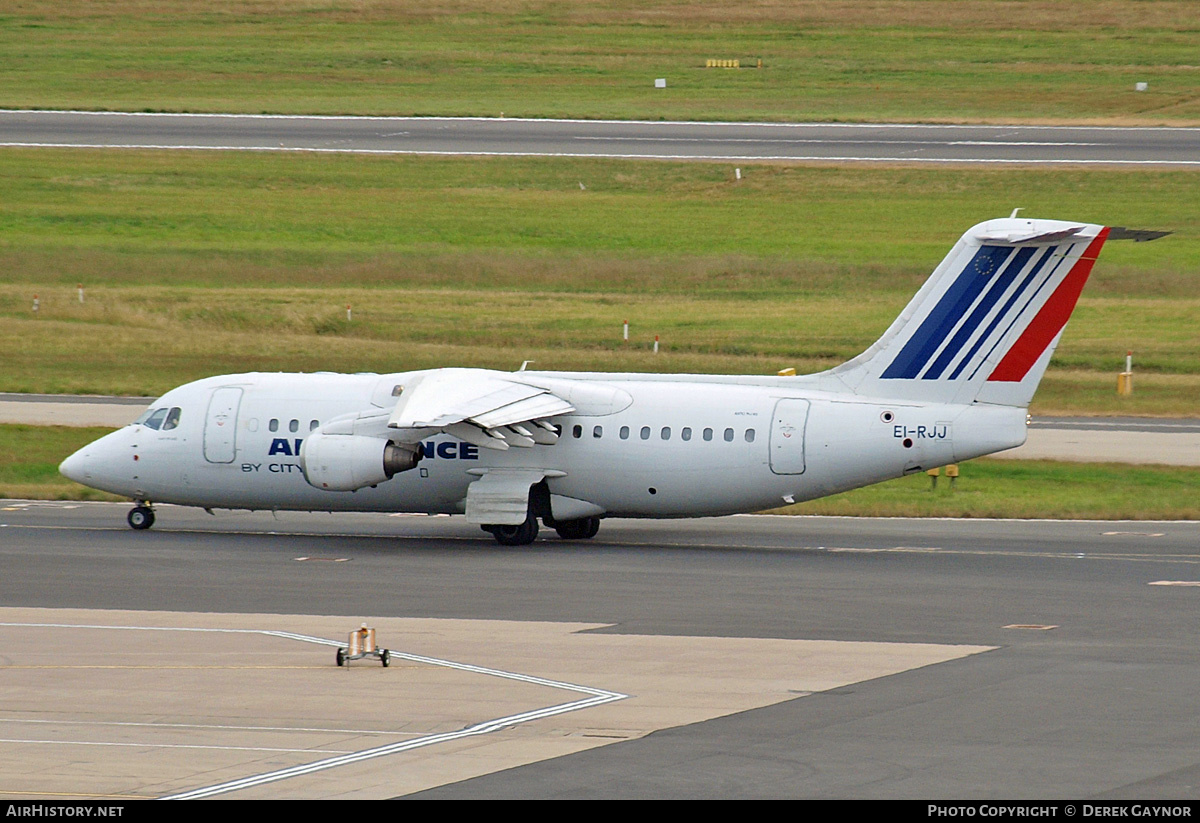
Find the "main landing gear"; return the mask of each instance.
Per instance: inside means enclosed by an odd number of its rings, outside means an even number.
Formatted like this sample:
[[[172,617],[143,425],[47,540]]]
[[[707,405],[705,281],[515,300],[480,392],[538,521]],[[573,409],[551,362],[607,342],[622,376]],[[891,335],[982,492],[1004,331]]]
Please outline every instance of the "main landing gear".
[[[568,540],[589,539],[597,535],[600,525],[600,517],[593,516],[567,521],[554,521],[553,526],[560,537]]]
[[[135,501],[137,505],[127,514],[127,520],[130,527],[135,530],[147,530],[154,524],[155,518],[155,514],[152,508],[143,501]]]
[[[483,530],[490,532],[499,544],[507,546],[518,546],[531,544],[537,537],[539,529],[537,518],[530,514],[523,523],[516,525],[482,525]]]
[[[503,525],[485,525],[481,528],[493,535],[497,542],[506,546],[519,546],[531,544],[536,538],[539,532],[538,519],[531,514],[522,524],[513,526]],[[571,540],[589,539],[597,535],[600,525],[600,518],[595,516],[566,521],[556,521],[549,518],[543,518],[547,527],[553,527],[562,539]]]

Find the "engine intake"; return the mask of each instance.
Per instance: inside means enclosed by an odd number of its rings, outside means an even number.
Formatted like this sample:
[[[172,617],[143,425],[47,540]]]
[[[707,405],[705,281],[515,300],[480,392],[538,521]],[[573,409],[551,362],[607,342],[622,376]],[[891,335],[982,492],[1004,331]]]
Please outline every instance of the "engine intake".
[[[352,491],[386,481],[398,473],[414,468],[422,457],[419,449],[410,449],[381,438],[358,435],[325,434],[317,430],[305,438],[299,455],[301,467],[308,483],[317,488],[330,491]]]

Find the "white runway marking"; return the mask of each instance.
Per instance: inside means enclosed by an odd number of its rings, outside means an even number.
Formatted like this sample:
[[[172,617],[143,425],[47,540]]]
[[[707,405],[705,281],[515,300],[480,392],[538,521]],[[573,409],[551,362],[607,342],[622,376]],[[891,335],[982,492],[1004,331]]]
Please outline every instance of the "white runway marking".
[[[585,709],[625,699],[628,695],[602,689],[425,656],[392,651],[391,659],[399,659],[558,689],[586,695],[583,699],[483,721],[456,731],[426,736],[360,751],[345,753],[311,763],[246,777],[169,796],[161,799],[191,799],[204,798],[287,779],[441,743],[490,733],[535,720]],[[46,623],[0,623],[3,627],[122,630],[131,631],[257,634],[328,646],[342,647],[341,641],[275,630]],[[225,748],[237,751],[240,747],[164,745],[173,748]],[[67,741],[85,745],[134,745],[124,744],[85,743],[78,741]],[[22,740],[13,742],[63,742]],[[287,748],[262,751],[295,751]]]
[[[787,129],[827,128],[842,129],[925,129],[966,130],[996,127],[979,124],[940,124],[882,123],[727,121],[608,120],[602,119],[541,118],[466,116],[380,116],[346,115],[137,112],[72,110],[15,109],[0,109],[0,114],[60,115],[64,114],[103,117],[182,118],[213,118],[267,120],[306,120],[356,122],[361,121],[392,122],[496,122],[630,125],[740,127],[765,127]],[[1016,130],[1025,129],[1075,131],[1083,129],[1097,131],[1200,132],[1194,127],[1126,126],[1064,126],[1029,124],[1010,124],[1008,128]]]
[[[1071,165],[1200,166],[1200,160],[1060,159],[972,158],[938,158],[907,156],[803,155],[709,155],[564,152],[475,151],[338,148],[263,146],[50,143],[26,142],[0,142],[0,147],[29,147],[99,149],[220,151],[246,151],[377,155],[535,157],[546,157],[665,160],[821,162],[935,163],[944,164]]]
[[[583,141],[665,142],[672,143],[753,143],[776,144],[828,144],[828,140],[808,138],[715,138],[693,137],[593,136],[576,135],[572,139]],[[909,140],[899,139],[891,140],[881,139],[867,140],[848,140],[848,142],[863,145],[996,146],[1075,147],[1084,147],[1106,145],[1102,143],[1088,142],[1012,141],[960,140]]]
[[[489,733],[530,721],[613,702],[628,697],[617,693],[607,692],[587,699],[487,721],[453,732],[434,735],[323,760],[309,764],[257,775],[161,798],[165,800],[176,799],[198,799],[287,779],[341,766],[441,743]],[[558,684],[562,687],[582,690],[587,688]],[[537,682],[536,678],[528,682]]]

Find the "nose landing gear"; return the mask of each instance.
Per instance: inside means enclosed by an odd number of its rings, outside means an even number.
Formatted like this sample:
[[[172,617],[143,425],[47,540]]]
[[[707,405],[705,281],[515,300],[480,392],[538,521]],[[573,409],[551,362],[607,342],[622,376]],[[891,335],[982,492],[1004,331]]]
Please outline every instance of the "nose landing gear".
[[[150,528],[154,524],[155,516],[153,509],[143,501],[135,501],[136,505],[127,515],[127,520],[130,527],[135,530],[145,530]]]

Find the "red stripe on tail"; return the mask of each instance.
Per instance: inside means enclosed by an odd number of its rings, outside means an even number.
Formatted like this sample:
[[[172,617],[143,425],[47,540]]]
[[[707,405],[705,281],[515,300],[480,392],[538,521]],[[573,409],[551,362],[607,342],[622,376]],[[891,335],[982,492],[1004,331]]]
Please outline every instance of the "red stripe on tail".
[[[1060,285],[1047,301],[1024,332],[989,376],[987,381],[1020,382],[1026,375],[1067,323],[1109,232],[1105,226],[1090,244]]]

